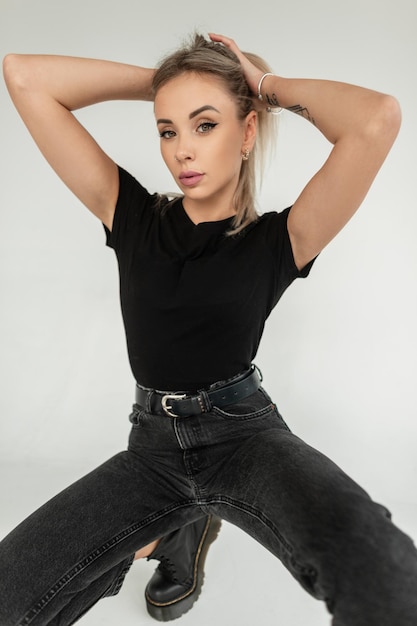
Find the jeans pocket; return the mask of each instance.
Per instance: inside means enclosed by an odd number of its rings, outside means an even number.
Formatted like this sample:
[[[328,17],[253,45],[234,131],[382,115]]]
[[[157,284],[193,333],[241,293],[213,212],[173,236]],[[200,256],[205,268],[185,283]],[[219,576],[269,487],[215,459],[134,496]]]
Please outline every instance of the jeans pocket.
[[[234,420],[244,420],[253,419],[264,416],[270,413],[277,413],[276,407],[264,390],[261,388],[250,396],[237,403],[231,404],[221,408],[214,405],[212,410],[215,414],[225,419]]]

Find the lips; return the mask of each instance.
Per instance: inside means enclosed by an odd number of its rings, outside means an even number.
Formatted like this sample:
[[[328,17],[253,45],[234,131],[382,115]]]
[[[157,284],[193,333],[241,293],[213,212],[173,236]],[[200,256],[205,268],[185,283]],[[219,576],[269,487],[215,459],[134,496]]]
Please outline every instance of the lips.
[[[204,175],[201,172],[191,171],[180,172],[179,178],[181,183],[182,184],[186,186],[192,186],[200,182]]]

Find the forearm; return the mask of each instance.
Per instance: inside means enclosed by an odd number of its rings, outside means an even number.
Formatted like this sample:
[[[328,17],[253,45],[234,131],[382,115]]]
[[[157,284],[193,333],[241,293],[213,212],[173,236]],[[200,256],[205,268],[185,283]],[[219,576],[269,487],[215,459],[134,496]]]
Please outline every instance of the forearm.
[[[22,100],[38,96],[51,98],[69,110],[75,110],[93,104],[109,100],[152,100],[151,85],[153,70],[136,66],[108,61],[64,56],[32,55],[12,55],[7,56],[4,61],[4,74],[7,86],[16,105]]]
[[[364,139],[366,143],[377,136],[383,152],[390,147],[399,129],[401,117],[400,108],[395,98],[372,90],[345,83],[315,79],[290,79],[275,75],[265,75],[262,81],[262,71],[245,56],[232,39],[210,32],[210,36],[213,41],[220,42],[232,50],[240,60],[245,76],[254,96],[258,96],[259,84],[263,105],[273,107],[281,107],[297,113],[312,122],[333,145],[344,139]]]
[[[397,101],[390,96],[368,89],[340,82],[309,79],[290,79],[277,76],[266,76],[262,82],[261,91],[264,102],[273,107],[278,106],[298,114],[313,123],[333,145],[344,137],[361,135],[371,132],[380,132],[382,125],[385,132],[391,128],[395,134],[398,130],[400,111]]]

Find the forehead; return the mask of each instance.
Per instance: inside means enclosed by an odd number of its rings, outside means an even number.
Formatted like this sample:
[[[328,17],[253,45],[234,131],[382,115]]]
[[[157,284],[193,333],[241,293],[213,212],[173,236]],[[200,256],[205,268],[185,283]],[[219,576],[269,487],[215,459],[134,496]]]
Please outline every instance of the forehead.
[[[222,81],[218,77],[207,74],[197,74],[193,72],[186,72],[170,80],[161,87],[155,96],[154,107],[156,117],[166,117],[169,112],[172,116],[174,111],[186,115],[202,106],[210,105],[224,113],[236,109],[235,103],[231,95]]]

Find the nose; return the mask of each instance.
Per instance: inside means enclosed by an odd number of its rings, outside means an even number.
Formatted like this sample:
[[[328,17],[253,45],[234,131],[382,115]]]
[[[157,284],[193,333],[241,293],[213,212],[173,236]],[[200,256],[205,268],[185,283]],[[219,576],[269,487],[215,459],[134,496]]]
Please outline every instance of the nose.
[[[180,162],[194,159],[194,152],[191,143],[189,139],[186,143],[183,138],[177,142],[175,153],[174,157],[176,161]]]
[[[181,161],[191,160],[192,158],[190,155],[184,152],[177,152],[174,158],[177,162],[183,162]]]

